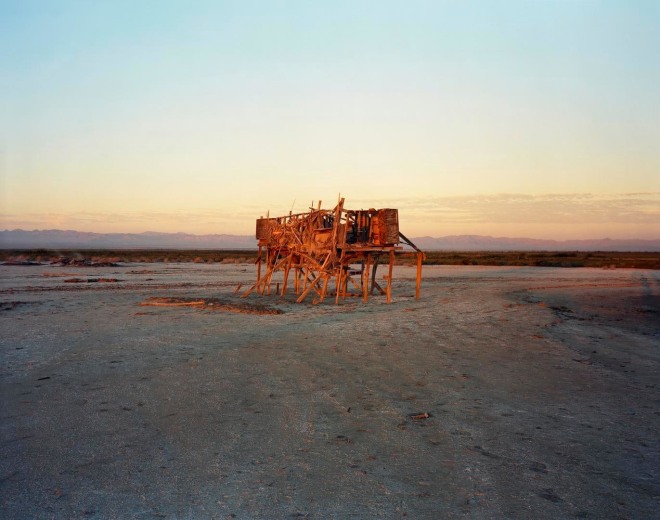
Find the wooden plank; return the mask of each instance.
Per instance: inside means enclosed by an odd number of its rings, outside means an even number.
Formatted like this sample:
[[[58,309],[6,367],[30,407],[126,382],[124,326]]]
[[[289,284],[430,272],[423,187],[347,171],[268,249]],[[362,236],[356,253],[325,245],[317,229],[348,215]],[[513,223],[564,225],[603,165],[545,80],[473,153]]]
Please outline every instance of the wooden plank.
[[[365,262],[365,271],[363,275],[363,296],[365,303],[368,302],[368,298],[369,292],[368,293],[369,281],[370,260],[370,256],[371,255],[367,254]]]
[[[262,252],[262,247],[260,244],[258,249],[257,266],[257,279],[258,281],[261,277],[261,272]]]
[[[391,302],[391,297],[392,279],[393,269],[395,261],[395,254],[394,250],[391,250],[390,253],[388,273],[387,282],[387,287],[386,291],[387,295],[387,303],[390,304]]]
[[[286,294],[287,284],[288,278],[291,267],[293,257],[290,254],[287,258],[286,266],[284,270],[284,278],[283,282],[282,291],[280,295],[281,298],[284,298],[285,292]]]
[[[319,303],[322,303],[325,297],[330,276],[329,274],[324,276],[323,286],[321,291]]]
[[[372,272],[371,279],[371,283],[370,294],[373,295],[374,291],[377,286],[376,278],[376,274],[380,256],[376,255]],[[379,290],[381,290],[382,295],[382,291],[378,285]]]

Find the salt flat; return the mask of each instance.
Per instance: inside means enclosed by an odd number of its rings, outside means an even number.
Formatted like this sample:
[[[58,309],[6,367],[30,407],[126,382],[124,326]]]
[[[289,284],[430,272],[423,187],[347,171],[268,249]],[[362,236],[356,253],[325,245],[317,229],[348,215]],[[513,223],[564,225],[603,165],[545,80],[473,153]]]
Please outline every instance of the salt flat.
[[[660,380],[660,271],[443,266],[425,267],[421,300],[414,300],[414,268],[396,267],[391,306],[378,296],[365,303],[356,298],[316,305],[253,295],[243,301],[233,294],[236,284],[250,285],[255,275],[253,265],[133,264],[108,268],[0,266],[1,439],[0,480],[2,518],[442,518],[655,518],[660,505]],[[285,311],[278,315],[236,313],[206,308],[139,306],[150,297],[214,298],[231,303],[258,303]]]

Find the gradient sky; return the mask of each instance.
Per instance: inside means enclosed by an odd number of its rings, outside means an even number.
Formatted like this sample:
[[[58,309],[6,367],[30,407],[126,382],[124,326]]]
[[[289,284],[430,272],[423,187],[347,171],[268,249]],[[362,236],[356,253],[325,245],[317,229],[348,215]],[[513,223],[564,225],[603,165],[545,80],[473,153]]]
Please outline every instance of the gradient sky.
[[[410,236],[464,234],[553,238],[660,238],[660,3],[656,1],[289,1],[67,1],[0,0],[0,229],[69,229],[104,232],[177,231],[195,233],[253,233],[255,219],[269,210],[273,215],[306,210],[313,199],[333,207],[340,192],[349,208],[399,207],[402,231]]]

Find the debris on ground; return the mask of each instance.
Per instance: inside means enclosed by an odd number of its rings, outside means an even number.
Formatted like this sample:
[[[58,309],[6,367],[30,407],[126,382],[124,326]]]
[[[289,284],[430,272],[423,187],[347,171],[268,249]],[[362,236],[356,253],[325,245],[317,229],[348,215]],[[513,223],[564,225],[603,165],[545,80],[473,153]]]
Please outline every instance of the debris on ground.
[[[42,302],[24,301],[10,301],[6,302],[0,302],[0,310],[4,311],[8,310],[12,310],[18,307],[24,306],[35,305],[39,304]]]
[[[416,414],[412,414],[410,415],[411,419],[416,420],[422,420],[430,418],[431,416],[432,415],[427,412],[423,412],[423,413]]]
[[[51,265],[67,266],[74,267],[117,267],[120,265],[116,263],[108,261],[101,261],[95,262],[89,259],[84,258],[80,259],[73,259],[69,257],[61,257],[52,261]]]
[[[208,310],[215,310],[239,313],[269,315],[283,314],[282,310],[259,304],[237,303],[233,303],[220,300],[216,298],[169,297],[151,297],[139,304],[141,306],[181,307],[183,306],[201,308]]]
[[[91,278],[87,279],[77,278],[70,278],[63,281],[66,283],[114,283],[120,280],[113,278]]]

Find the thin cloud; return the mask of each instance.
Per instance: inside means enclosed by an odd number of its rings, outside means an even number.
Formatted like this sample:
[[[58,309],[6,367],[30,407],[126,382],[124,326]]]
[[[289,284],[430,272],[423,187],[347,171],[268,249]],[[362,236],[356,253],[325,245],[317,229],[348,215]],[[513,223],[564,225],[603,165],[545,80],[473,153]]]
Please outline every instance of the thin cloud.
[[[398,208],[403,218],[411,224],[427,225],[452,224],[598,224],[602,225],[617,224],[660,225],[660,192],[655,192],[604,195],[588,193],[560,193],[537,195],[508,193],[464,196],[395,198],[368,200],[361,199],[348,201],[351,207],[389,207]],[[4,228],[43,229],[47,228],[101,230],[106,231],[110,228],[119,232],[129,230],[175,230],[191,232],[202,232],[233,233],[251,230],[254,220],[266,212],[253,206],[247,207],[243,206],[234,211],[214,209],[181,209],[168,212],[79,212],[68,214],[62,213],[0,214],[0,224]]]
[[[530,223],[553,224],[584,223],[619,223],[660,224],[660,193],[653,192],[630,194],[600,195],[585,193],[530,195],[526,194],[505,194],[397,199],[385,199],[371,202],[372,207],[376,201],[380,207],[397,207],[410,221],[419,222],[426,220],[465,224],[488,223]]]

